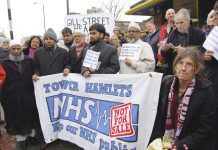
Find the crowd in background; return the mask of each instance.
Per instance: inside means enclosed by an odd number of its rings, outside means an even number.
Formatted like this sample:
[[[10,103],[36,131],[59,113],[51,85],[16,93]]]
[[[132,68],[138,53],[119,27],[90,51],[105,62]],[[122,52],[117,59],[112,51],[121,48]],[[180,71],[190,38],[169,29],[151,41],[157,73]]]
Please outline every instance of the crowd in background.
[[[153,22],[149,22],[145,23],[147,33],[142,35],[140,25],[132,21],[129,25],[126,33],[121,33],[119,27],[113,28],[113,35],[107,33],[105,27],[100,24],[93,24],[89,29],[90,36],[86,38],[81,30],[72,30],[66,27],[62,30],[63,39],[58,40],[56,34],[53,29],[49,28],[42,36],[31,36],[29,40],[23,45],[18,41],[0,38],[0,70],[3,70],[0,74],[7,76],[1,87],[1,102],[5,115],[6,130],[10,134],[15,135],[21,149],[27,149],[29,143],[35,145],[41,142],[41,149],[45,149],[49,146],[44,141],[36,106],[34,93],[34,89],[32,81],[37,82],[40,76],[62,73],[65,77],[70,73],[78,73],[87,78],[94,74],[131,74],[151,72],[158,72],[163,73],[164,77],[161,86],[158,109],[154,128],[151,136],[150,143],[156,139],[161,138],[165,141],[169,142],[165,149],[178,150],[217,150],[218,121],[217,117],[218,89],[218,61],[214,56],[214,49],[204,49],[203,44],[214,27],[218,25],[218,0],[208,15],[207,22],[207,28],[202,30],[193,26],[188,9],[183,8],[176,12],[172,9],[168,9],[165,16],[166,22],[158,29]],[[132,44],[141,44],[141,52],[138,60],[127,58],[120,60],[119,56],[121,52],[122,45],[127,43]],[[83,62],[86,54],[89,49],[100,53],[98,68],[84,67]],[[2,120],[0,123],[5,124]]]

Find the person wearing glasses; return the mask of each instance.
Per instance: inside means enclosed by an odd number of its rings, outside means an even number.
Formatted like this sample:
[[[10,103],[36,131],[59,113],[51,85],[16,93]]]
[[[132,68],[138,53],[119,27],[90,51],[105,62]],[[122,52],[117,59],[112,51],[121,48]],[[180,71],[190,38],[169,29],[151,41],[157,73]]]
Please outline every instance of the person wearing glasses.
[[[144,42],[141,40],[140,33],[141,35],[140,31],[141,31],[140,27],[137,23],[133,22],[131,22],[128,27],[128,33],[129,43],[134,44],[141,44],[141,50],[139,58],[137,61],[129,58],[125,58],[125,60],[120,60],[120,74],[132,74],[149,72],[154,71],[155,66],[155,62],[154,55],[153,51],[151,47],[147,42]]]
[[[164,144],[166,149],[183,150],[214,150],[215,142],[214,130],[215,122],[216,105],[213,92],[212,87],[210,83],[204,75],[204,66],[203,61],[201,55],[199,51],[196,47],[188,47],[179,49],[177,56],[174,61],[173,66],[174,75],[169,75],[164,77],[162,81],[159,98],[159,101],[156,118],[150,142],[158,138],[162,138]]]
[[[85,49],[87,52],[88,46],[88,45],[85,41],[85,37],[84,33],[80,30],[74,30],[73,34],[74,42],[73,47],[71,47],[68,53],[69,54],[69,58],[71,67],[71,73],[81,73],[82,62],[83,58],[83,53]]]

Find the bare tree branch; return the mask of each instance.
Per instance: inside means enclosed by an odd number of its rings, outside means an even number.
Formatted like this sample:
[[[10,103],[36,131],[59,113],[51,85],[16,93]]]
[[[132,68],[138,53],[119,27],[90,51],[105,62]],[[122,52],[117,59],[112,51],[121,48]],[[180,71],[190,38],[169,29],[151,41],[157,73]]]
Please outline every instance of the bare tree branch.
[[[110,0],[106,3],[103,2],[102,4],[102,8],[104,12],[113,13],[114,17],[116,21],[119,20],[121,14],[125,6],[126,2],[123,0]]]

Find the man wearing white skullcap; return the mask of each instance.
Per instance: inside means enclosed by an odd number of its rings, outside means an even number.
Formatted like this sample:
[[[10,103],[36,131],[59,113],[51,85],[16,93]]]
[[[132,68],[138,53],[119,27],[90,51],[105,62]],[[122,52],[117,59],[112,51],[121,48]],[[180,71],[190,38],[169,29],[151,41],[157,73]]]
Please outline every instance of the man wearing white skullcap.
[[[141,28],[140,28],[139,24],[135,23],[136,22],[131,22],[128,27],[128,33],[129,43],[134,44],[140,44],[141,46],[141,50],[140,55],[138,60],[134,60],[129,58],[125,58],[125,60],[120,60],[120,74],[132,74],[149,72],[154,71],[155,63],[155,61],[153,51],[151,47],[148,43],[142,41],[140,35]],[[122,50],[121,51],[122,53]]]
[[[36,124],[39,124],[38,116],[38,112],[36,107],[34,91],[32,79],[33,71],[34,66],[32,58],[25,56],[22,51],[22,47],[19,41],[12,40],[10,43],[10,52],[9,57],[4,60],[1,64],[4,69],[6,73],[6,79],[3,85],[2,90],[2,98],[1,103],[5,113],[6,129],[9,134],[16,135],[16,140],[20,143],[20,147],[22,150],[27,149],[29,143],[34,145],[38,143],[37,139],[35,137],[35,130]]]

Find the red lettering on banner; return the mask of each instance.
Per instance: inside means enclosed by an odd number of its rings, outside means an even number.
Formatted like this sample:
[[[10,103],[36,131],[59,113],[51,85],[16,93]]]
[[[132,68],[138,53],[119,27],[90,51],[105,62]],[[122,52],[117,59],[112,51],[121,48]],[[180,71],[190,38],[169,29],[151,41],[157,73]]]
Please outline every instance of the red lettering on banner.
[[[131,106],[132,104],[130,103],[126,103],[128,104],[124,104],[117,106],[112,107],[110,111],[111,120],[110,121],[110,137],[126,137],[134,135],[134,131],[132,123],[132,117]]]

